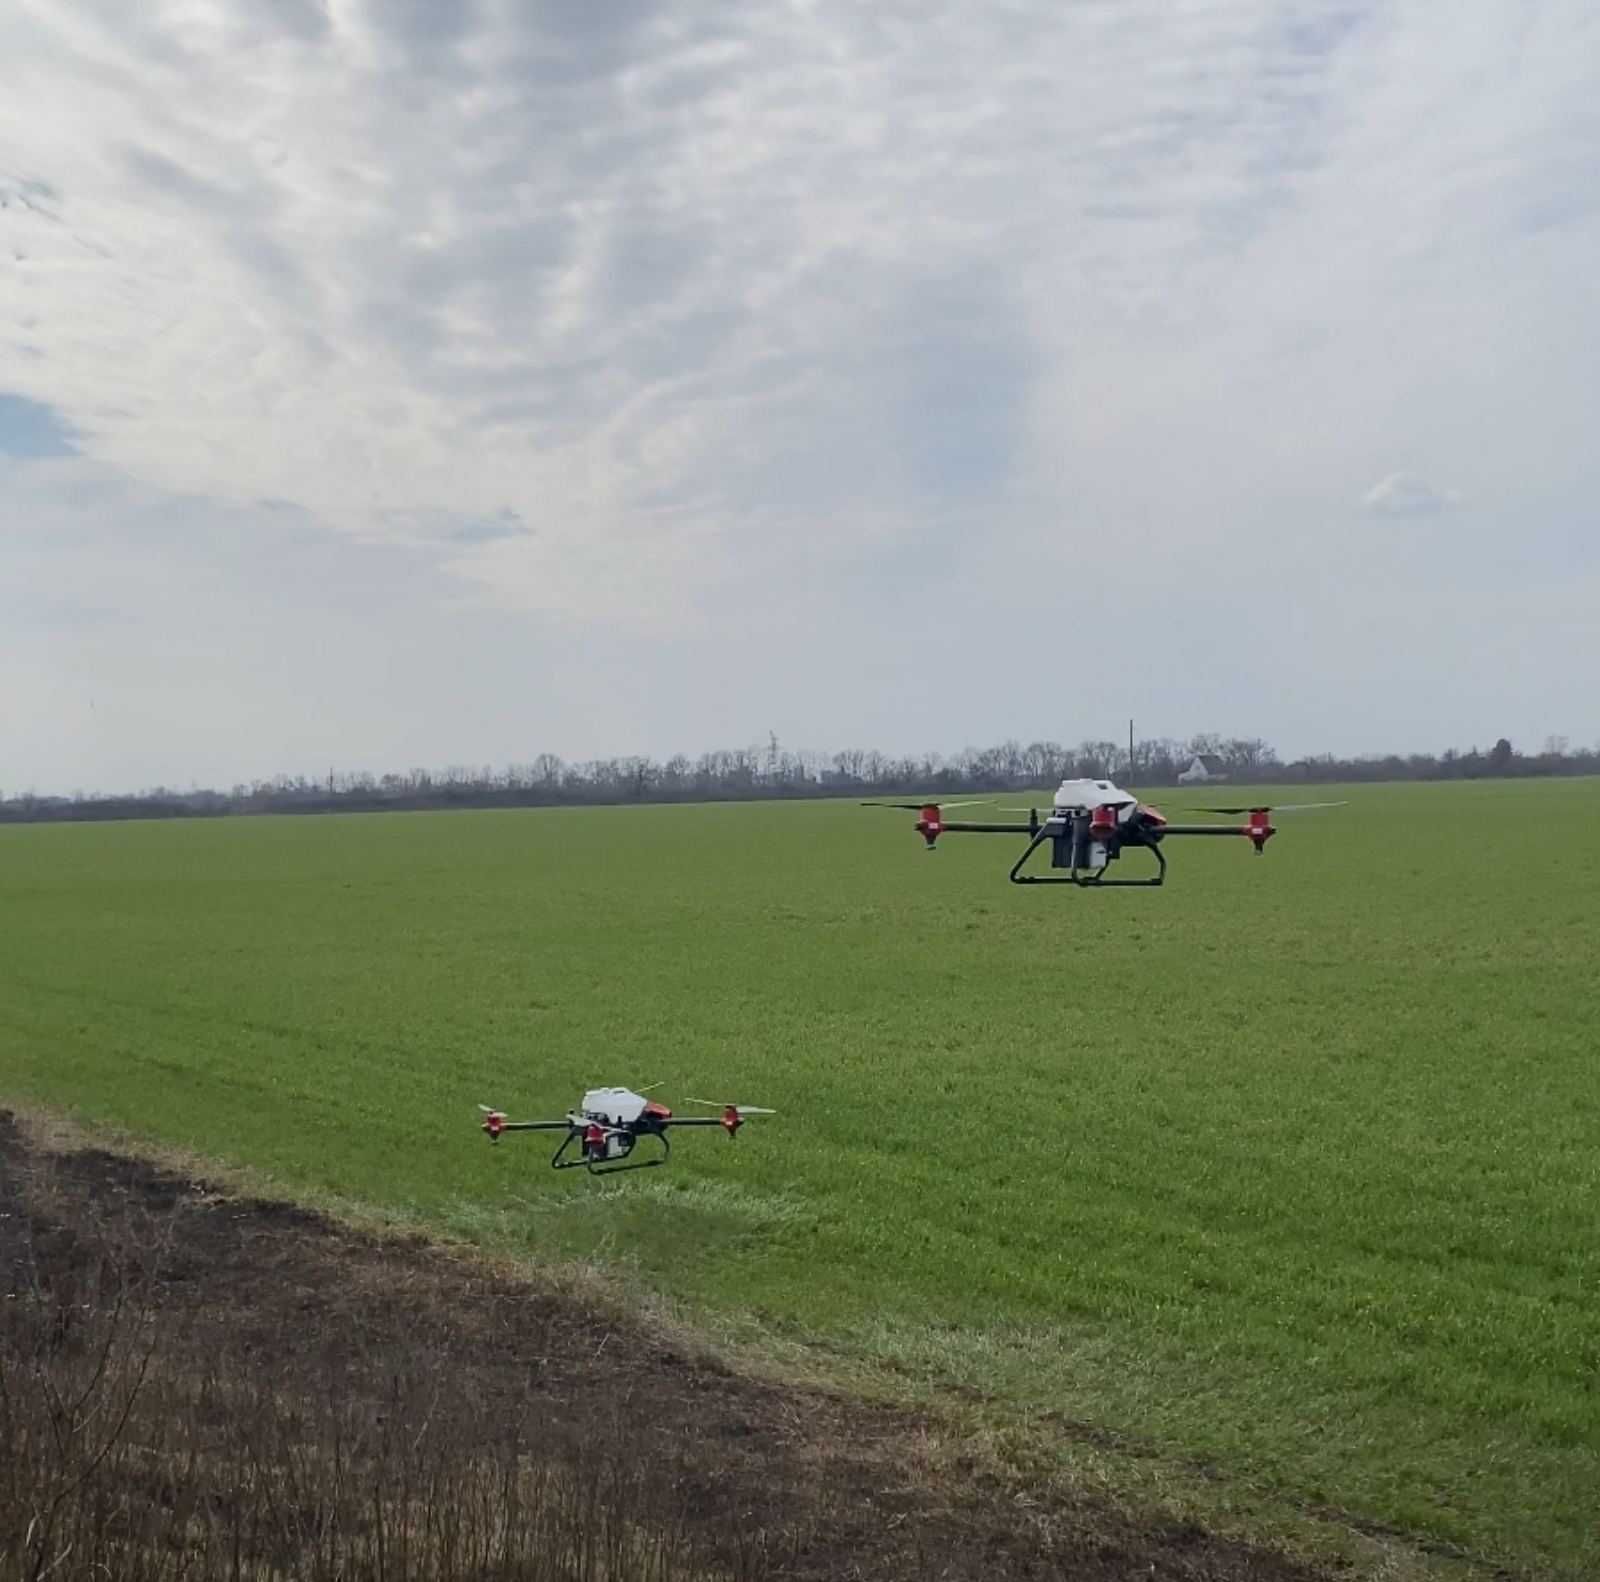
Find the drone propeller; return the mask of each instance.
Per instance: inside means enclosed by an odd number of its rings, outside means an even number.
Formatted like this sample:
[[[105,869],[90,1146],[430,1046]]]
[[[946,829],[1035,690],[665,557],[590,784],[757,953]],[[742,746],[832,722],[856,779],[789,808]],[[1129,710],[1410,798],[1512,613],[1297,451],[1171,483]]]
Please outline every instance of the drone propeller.
[[[995,799],[969,799],[951,802],[941,802],[935,797],[919,802],[892,802],[876,801],[862,802],[861,806],[893,808],[920,812],[925,808],[936,806],[943,810],[968,806],[989,805]]]
[[[721,1109],[721,1113],[717,1119],[732,1140],[749,1115],[771,1115],[776,1113],[774,1109],[752,1106],[743,1106],[732,1104],[720,1104],[714,1101],[690,1098],[684,1102]]]
[[[1288,804],[1259,804],[1247,806],[1212,807],[1195,808],[1192,811],[1224,815],[1240,815],[1258,811],[1279,813],[1310,810],[1348,805],[1348,799],[1334,801]]]

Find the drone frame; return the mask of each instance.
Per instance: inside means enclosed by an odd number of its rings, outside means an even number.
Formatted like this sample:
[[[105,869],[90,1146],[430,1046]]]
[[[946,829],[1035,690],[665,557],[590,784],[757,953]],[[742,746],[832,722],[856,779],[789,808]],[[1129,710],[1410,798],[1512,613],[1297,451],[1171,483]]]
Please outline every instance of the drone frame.
[[[646,1130],[634,1132],[628,1128],[572,1126],[552,1157],[551,1164],[555,1170],[585,1168],[594,1176],[661,1166],[668,1162],[671,1150],[670,1143],[664,1131]],[[660,1143],[662,1152],[659,1156],[628,1162],[637,1142],[644,1137],[652,1137]],[[607,1148],[612,1137],[618,1138],[624,1145],[614,1162],[595,1150]],[[585,1138],[582,1156],[570,1159],[563,1158],[568,1149],[581,1135]],[[605,1135],[597,1140],[591,1138],[592,1131],[600,1131]]]
[[[1271,821],[1272,806],[1260,804],[1195,810],[1229,815],[1248,814],[1244,824],[1181,824],[1169,822],[1164,814],[1123,793],[1122,800],[1072,807],[1057,804],[1041,819],[1037,808],[1029,807],[1027,822],[947,821],[938,802],[880,802],[863,804],[915,810],[920,814],[915,826],[930,852],[945,833],[983,833],[1025,835],[1029,841],[1010,869],[1009,882],[1021,885],[1071,885],[1084,889],[1161,887],[1169,867],[1161,845],[1167,837],[1202,836],[1246,837],[1258,857],[1277,830]],[[1150,851],[1157,867],[1153,875],[1137,878],[1108,878],[1108,866],[1130,848]],[[1053,874],[1023,872],[1032,857],[1048,840]],[[1281,805],[1278,811],[1341,805],[1335,802]],[[1103,856],[1098,863],[1088,860],[1097,847]],[[1100,789],[1115,793],[1116,787],[1100,782]],[[1118,811],[1132,804],[1131,816]]]
[[[672,1147],[666,1131],[673,1126],[721,1126],[732,1139],[744,1122],[744,1113],[767,1113],[753,1107],[727,1104],[717,1116],[676,1116],[660,1105],[647,1105],[636,1120],[620,1125],[572,1110],[560,1121],[508,1121],[502,1112],[481,1106],[485,1113],[481,1128],[495,1144],[503,1133],[513,1131],[566,1131],[550,1162],[554,1170],[585,1168],[591,1175],[604,1175],[661,1166],[669,1162]],[[659,1156],[629,1160],[637,1144],[646,1137],[661,1144]],[[566,1157],[574,1143],[581,1143],[581,1153],[575,1157]]]
[[[1033,837],[1009,872],[1010,882],[1021,885],[1038,884],[1071,884],[1083,888],[1135,887],[1160,887],[1165,879],[1167,861],[1157,842],[1123,836],[1114,855],[1126,848],[1149,850],[1157,864],[1157,871],[1153,876],[1142,878],[1106,878],[1109,862],[1096,869],[1081,866],[1077,858],[1086,845],[1091,819],[1087,813],[1076,814],[1070,820],[1054,813],[1041,822],[1030,808],[1029,829]],[[1068,867],[1066,876],[1023,873],[1023,867],[1046,840],[1055,842],[1055,867]],[[1059,859],[1063,854],[1069,859],[1065,863]]]

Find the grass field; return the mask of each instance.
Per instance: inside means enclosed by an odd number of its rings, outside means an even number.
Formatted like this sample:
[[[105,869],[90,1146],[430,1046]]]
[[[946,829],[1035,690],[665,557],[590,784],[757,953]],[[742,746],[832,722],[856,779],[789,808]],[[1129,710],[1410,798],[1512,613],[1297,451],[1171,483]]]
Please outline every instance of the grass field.
[[[1227,1487],[1345,1511],[1543,1574],[1600,1574],[1600,783],[1558,781],[1353,788],[1345,808],[1289,818],[1261,861],[1241,842],[1172,842],[1166,889],[1097,894],[1008,886],[1009,841],[949,836],[929,858],[901,813],[801,804],[0,828],[0,1095],[264,1170],[291,1189],[384,1205],[502,1248],[639,1269],[649,1289],[742,1333],[811,1342],[852,1363],[890,1363],[908,1390],[949,1383],[990,1390],[997,1420],[1094,1425],[1180,1463],[1207,1462]],[[657,1082],[668,1104],[690,1093],[778,1107],[730,1146],[718,1133],[685,1134],[670,1168],[603,1181],[549,1171],[544,1138],[510,1138],[491,1151],[475,1128],[480,1099],[522,1115],[559,1114],[587,1085]]]

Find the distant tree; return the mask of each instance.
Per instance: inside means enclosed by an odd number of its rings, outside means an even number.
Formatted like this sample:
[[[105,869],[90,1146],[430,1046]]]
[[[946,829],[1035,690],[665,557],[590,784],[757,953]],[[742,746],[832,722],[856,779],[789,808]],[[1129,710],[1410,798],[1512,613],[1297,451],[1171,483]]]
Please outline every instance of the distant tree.
[[[1256,739],[1231,739],[1222,743],[1219,754],[1232,770],[1253,773],[1276,764],[1276,754],[1264,740]]]
[[[1115,772],[1123,753],[1117,742],[1106,740],[1085,740],[1079,744],[1075,754],[1076,760],[1074,767],[1078,776],[1094,779],[1107,778]]]
[[[1488,762],[1492,773],[1501,774],[1510,768],[1513,757],[1513,748],[1511,742],[1503,736],[1497,740],[1489,755]]]
[[[618,766],[619,780],[625,787],[628,795],[635,800],[642,800],[647,797],[658,777],[656,767],[650,759],[645,757],[634,757],[622,761]]]

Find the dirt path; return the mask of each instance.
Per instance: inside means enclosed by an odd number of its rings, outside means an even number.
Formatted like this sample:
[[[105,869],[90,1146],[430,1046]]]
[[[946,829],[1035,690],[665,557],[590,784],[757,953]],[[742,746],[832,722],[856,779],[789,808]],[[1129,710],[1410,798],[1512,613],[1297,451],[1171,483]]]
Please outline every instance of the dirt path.
[[[377,1447],[400,1421],[472,1445],[514,1434],[519,1452],[561,1456],[572,1477],[599,1481],[630,1501],[629,1522],[669,1524],[699,1564],[731,1575],[812,1578],[1240,1579],[1244,1582],[1313,1582],[1326,1575],[1278,1554],[1165,1520],[1137,1521],[1095,1496],[1017,1488],[962,1450],[933,1419],[810,1389],[784,1388],[742,1376],[582,1301],[508,1279],[447,1250],[373,1239],[289,1204],[236,1197],[132,1159],[96,1150],[47,1155],[34,1146],[9,1112],[0,1111],[0,1285],[10,1314],[47,1298],[56,1313],[87,1309],[86,1291],[108,1292],[108,1267],[136,1286],[166,1360],[162,1434],[184,1410],[230,1433],[270,1396],[278,1422]],[[23,1330],[0,1319],[0,1366],[16,1368]],[[238,1475],[210,1505],[214,1517],[243,1486]],[[152,1500],[164,1513],[181,1501],[167,1484]],[[178,1375],[213,1381],[183,1394]]]

